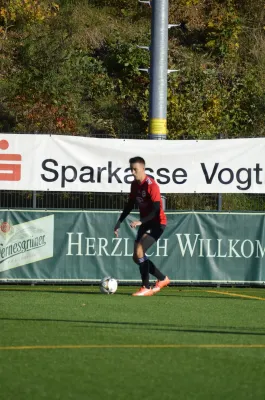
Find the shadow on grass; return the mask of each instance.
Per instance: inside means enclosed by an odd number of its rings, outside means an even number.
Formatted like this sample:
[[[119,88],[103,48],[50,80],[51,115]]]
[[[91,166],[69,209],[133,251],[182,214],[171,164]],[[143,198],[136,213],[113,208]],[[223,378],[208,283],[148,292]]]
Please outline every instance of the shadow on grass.
[[[55,290],[51,290],[33,289],[1,289],[0,293],[3,292],[24,292],[31,293],[29,292],[40,293],[47,293],[66,294],[80,294],[97,295],[101,295],[103,294],[99,290],[95,289],[95,291],[89,290],[85,291],[79,290],[81,291],[75,290],[59,290],[61,289]],[[119,292],[115,294],[122,295],[130,296],[131,294],[132,293]]]
[[[238,297],[229,296],[229,294],[225,295],[221,295],[219,296],[214,293],[209,295],[201,294],[198,291],[196,295],[184,294],[180,290],[176,290],[173,294],[172,292],[167,293],[163,292],[158,294],[154,297],[166,297],[185,298],[189,298],[204,299],[213,300],[217,299],[237,301],[258,301],[254,298]],[[102,295],[98,288],[95,287],[95,290],[86,290],[88,291],[83,290],[77,291],[79,290],[59,290],[61,289],[53,290],[37,288],[36,289],[29,287],[31,288],[15,289],[1,288],[0,292],[24,292],[31,293],[29,292],[40,293],[45,293],[68,294],[77,294],[98,295]],[[137,286],[128,292],[122,291],[122,288],[115,293],[115,296],[119,295],[126,296],[131,296],[133,292],[139,288]]]
[[[244,335],[265,336],[264,328],[246,327],[232,327],[228,326],[225,330],[220,327],[216,326],[197,327],[192,325],[180,326],[173,324],[155,323],[143,322],[126,322],[106,321],[84,320],[70,320],[35,318],[0,318],[0,320],[4,321],[8,321],[49,322],[58,322],[76,324],[85,324],[87,325],[77,326],[77,328],[91,328],[100,327],[104,328],[135,329],[146,329],[149,331],[180,332],[191,333],[224,334],[227,335]]]

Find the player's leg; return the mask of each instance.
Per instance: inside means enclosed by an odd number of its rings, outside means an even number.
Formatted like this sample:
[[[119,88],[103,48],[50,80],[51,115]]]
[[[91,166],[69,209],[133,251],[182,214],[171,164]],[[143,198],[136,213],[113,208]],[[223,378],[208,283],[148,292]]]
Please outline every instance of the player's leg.
[[[150,264],[148,258],[145,253],[155,242],[155,239],[145,233],[138,242],[135,243],[135,250],[134,252],[135,256],[134,256],[138,261],[140,271],[142,279],[143,284],[146,288],[150,288],[149,275],[149,268]]]
[[[159,291],[160,291],[160,289],[167,286],[170,282],[169,278],[162,273],[154,264],[151,260],[148,260],[149,264],[149,273],[157,278],[157,281],[153,290],[155,293]],[[157,224],[153,224],[152,228],[150,231],[149,235],[153,238],[155,242],[160,238],[164,231],[165,227],[164,225]]]
[[[133,258],[134,262],[138,264],[141,276],[142,282],[142,288],[132,295],[136,296],[149,296],[154,294],[150,286],[149,277],[149,264],[148,259],[145,254],[146,250],[156,241],[146,234],[146,227],[142,225],[139,229],[135,243],[134,250]]]
[[[150,289],[149,274],[150,273],[160,281],[164,281],[166,277],[156,267],[151,260],[147,257],[146,253],[149,248],[156,242],[156,239],[149,234],[144,233],[139,240],[135,242],[134,253],[133,258],[135,263],[139,264],[140,273],[142,278],[143,286]]]
[[[149,273],[155,277],[156,279],[160,281],[164,280],[166,276],[155,266],[153,262],[149,259]]]

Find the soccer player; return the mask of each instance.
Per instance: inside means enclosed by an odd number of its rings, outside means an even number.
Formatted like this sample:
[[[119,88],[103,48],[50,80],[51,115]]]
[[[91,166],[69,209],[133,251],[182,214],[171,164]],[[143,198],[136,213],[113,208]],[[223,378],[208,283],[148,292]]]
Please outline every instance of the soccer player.
[[[134,157],[129,160],[130,166],[134,179],[131,185],[131,190],[129,200],[115,226],[114,231],[117,238],[120,225],[133,209],[135,204],[138,203],[140,214],[140,220],[136,220],[130,223],[131,228],[139,227],[134,247],[133,260],[139,267],[142,280],[142,288],[132,295],[136,296],[150,296],[158,292],[162,288],[168,285],[170,282],[169,278],[161,273],[153,263],[145,254],[148,249],[157,241],[162,234],[166,226],[167,220],[162,205],[162,201],[158,184],[150,177],[145,172],[145,160],[141,157]],[[158,279],[153,289],[150,287],[149,278],[149,272]]]

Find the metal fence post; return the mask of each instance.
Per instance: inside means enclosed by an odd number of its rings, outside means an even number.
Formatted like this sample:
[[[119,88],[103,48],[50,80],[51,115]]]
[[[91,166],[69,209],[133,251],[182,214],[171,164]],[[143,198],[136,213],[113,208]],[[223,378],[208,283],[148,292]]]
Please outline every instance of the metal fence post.
[[[218,195],[218,211],[222,211],[222,195],[220,192]]]
[[[217,209],[218,211],[222,211],[222,194],[220,193],[218,193],[217,205]],[[224,134],[222,133],[219,134],[219,139],[224,139]]]
[[[33,199],[32,204],[32,208],[35,209],[37,208],[36,193],[36,191],[33,191],[33,196],[32,201]]]

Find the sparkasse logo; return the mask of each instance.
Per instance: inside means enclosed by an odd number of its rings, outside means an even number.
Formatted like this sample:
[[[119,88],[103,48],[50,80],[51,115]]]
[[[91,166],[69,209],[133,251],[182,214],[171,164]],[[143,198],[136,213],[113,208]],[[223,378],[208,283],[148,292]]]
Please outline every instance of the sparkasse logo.
[[[22,158],[20,154],[4,154],[0,153],[0,181],[20,181],[21,179],[21,164]],[[0,150],[7,150],[9,146],[9,144],[7,140],[0,140]],[[12,163],[8,162],[12,161]],[[16,162],[18,163],[13,163]]]

